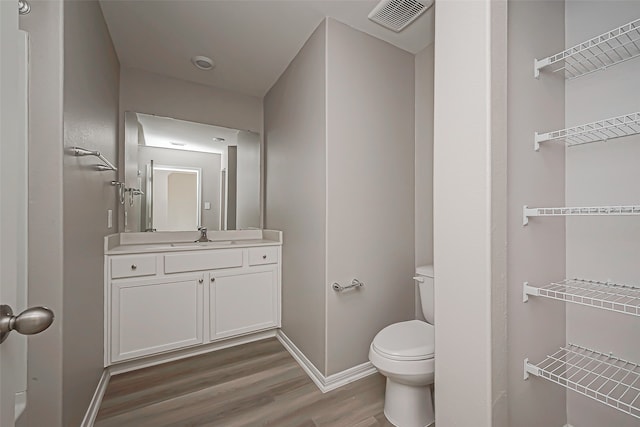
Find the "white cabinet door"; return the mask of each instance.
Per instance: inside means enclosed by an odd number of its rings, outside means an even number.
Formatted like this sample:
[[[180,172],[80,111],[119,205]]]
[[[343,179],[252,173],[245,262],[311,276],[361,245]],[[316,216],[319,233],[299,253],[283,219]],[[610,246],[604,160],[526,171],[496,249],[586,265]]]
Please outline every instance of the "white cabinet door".
[[[238,270],[230,270],[210,272],[210,340],[215,340],[226,337],[278,326],[279,301],[278,282],[278,271],[277,266],[254,267]]]
[[[185,274],[167,278],[118,280],[111,283],[111,363],[203,343],[203,274]]]

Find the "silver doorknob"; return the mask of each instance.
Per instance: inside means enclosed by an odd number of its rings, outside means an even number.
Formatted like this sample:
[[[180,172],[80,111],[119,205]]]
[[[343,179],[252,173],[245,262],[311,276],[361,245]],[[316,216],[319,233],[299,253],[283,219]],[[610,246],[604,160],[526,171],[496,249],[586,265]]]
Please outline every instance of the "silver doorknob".
[[[11,307],[7,305],[0,305],[0,343],[4,342],[8,336],[10,332],[14,330],[23,335],[31,335],[39,333],[47,329],[53,323],[54,317],[54,312],[45,307],[33,307],[24,311],[17,316],[14,316]]]

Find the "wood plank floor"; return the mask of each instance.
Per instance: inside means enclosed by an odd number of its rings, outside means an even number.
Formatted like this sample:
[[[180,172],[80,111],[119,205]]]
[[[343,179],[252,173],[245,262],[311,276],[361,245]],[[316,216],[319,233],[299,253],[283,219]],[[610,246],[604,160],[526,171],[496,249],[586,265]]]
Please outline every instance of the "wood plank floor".
[[[115,376],[111,378],[94,427],[157,427],[202,426],[244,427],[255,426],[296,427],[318,427],[322,426],[355,427],[392,426],[383,416],[383,407],[385,380],[380,374],[375,374],[325,394],[321,393],[297,363],[276,339],[269,339]]]

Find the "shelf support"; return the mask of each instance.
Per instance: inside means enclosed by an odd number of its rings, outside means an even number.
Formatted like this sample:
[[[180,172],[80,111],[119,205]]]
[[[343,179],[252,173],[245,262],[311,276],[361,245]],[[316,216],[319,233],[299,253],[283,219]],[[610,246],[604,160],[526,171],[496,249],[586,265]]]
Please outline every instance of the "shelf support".
[[[540,289],[529,285],[529,282],[524,282],[523,285],[523,303],[524,303],[528,302],[529,298],[529,296],[538,296],[540,295],[539,290]]]
[[[530,363],[528,358],[524,358],[524,373],[523,378],[524,380],[528,380],[530,376],[530,374],[537,376],[539,376],[539,371],[540,371],[538,367]]]

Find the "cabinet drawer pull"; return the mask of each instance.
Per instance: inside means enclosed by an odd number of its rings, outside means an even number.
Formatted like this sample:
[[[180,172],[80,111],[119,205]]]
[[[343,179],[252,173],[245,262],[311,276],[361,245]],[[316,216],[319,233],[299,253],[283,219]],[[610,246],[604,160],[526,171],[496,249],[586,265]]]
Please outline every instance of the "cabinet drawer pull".
[[[213,276],[210,280],[212,283],[215,282],[215,278]]]
[[[267,258],[267,255],[263,255],[262,258],[265,259]]]
[[[204,280],[201,278],[202,279],[198,279],[198,283],[202,284]]]
[[[132,270],[136,270],[137,269],[137,265],[136,264],[132,264],[131,267]]]

